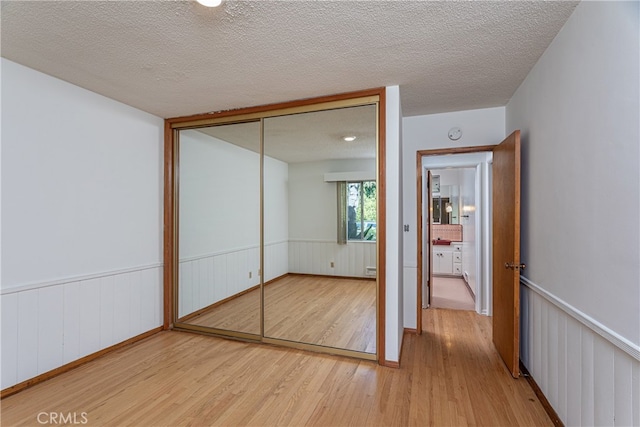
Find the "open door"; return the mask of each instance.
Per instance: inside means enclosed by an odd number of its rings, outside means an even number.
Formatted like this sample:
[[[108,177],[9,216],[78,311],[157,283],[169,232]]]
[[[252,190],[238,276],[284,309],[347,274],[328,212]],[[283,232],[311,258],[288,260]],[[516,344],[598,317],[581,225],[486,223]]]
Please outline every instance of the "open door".
[[[520,260],[520,132],[518,129],[493,149],[493,164],[492,168],[493,180],[493,316],[493,341],[498,352],[514,377],[519,377],[519,347],[520,295],[519,291],[520,271],[524,266]]]
[[[427,171],[426,177],[423,178],[422,171],[422,160],[419,155],[417,159],[418,177],[417,185],[418,229],[418,259],[417,319],[416,331],[418,335],[422,333],[422,309],[430,306],[431,301],[433,277],[432,240],[431,236],[432,216],[431,212],[432,204],[432,175],[430,171]],[[424,250],[428,251],[427,256],[424,256]],[[427,220],[423,219],[426,214]],[[424,200],[427,204],[422,204]]]
[[[427,227],[428,243],[427,247],[428,253],[428,273],[427,280],[428,292],[427,307],[430,307],[432,303],[433,281],[433,240],[432,233],[433,211],[433,183],[431,171],[428,171],[427,178],[427,202],[428,200],[427,209]]]

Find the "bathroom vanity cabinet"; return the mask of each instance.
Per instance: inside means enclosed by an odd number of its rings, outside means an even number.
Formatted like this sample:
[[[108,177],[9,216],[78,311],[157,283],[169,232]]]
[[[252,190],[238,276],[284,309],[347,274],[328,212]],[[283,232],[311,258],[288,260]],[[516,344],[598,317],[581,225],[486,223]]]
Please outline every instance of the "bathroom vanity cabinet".
[[[433,245],[433,273],[437,275],[441,275],[462,276],[462,243],[453,243],[450,245]]]

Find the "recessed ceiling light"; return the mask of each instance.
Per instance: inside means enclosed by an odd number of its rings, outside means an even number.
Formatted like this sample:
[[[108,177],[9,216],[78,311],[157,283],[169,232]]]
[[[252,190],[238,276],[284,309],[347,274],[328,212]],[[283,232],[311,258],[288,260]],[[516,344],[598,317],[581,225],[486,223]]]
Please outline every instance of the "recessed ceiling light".
[[[215,7],[219,6],[222,2],[222,0],[197,0],[197,2],[204,6],[209,7]]]
[[[356,138],[357,137],[352,135],[350,136],[345,136],[344,135],[343,140],[347,142],[351,142],[355,140]]]

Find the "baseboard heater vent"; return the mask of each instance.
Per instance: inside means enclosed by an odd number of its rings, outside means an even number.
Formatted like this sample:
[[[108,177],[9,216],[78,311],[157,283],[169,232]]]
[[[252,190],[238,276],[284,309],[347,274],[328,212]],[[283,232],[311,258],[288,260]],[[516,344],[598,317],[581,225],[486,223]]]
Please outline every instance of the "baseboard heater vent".
[[[371,276],[375,277],[377,273],[377,271],[376,267],[367,266],[366,268],[365,266],[365,275],[367,276]]]

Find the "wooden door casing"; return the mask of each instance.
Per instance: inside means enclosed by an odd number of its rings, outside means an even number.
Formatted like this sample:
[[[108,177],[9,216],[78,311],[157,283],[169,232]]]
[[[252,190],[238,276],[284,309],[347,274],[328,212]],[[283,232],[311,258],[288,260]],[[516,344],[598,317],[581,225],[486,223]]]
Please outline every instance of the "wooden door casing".
[[[433,199],[432,190],[433,192],[433,176],[430,170],[428,173],[428,183],[427,190],[428,196],[427,215],[428,245],[429,260],[428,265],[428,307],[430,307],[432,302],[433,289],[433,272],[434,268],[433,255],[432,229],[433,217],[432,213]]]

